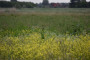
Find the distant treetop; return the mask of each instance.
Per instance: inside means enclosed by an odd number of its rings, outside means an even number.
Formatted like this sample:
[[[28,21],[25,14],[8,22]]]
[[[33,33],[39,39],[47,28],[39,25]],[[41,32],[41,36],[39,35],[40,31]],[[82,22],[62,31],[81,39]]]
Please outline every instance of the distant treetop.
[[[17,0],[11,0],[11,2],[17,2]]]

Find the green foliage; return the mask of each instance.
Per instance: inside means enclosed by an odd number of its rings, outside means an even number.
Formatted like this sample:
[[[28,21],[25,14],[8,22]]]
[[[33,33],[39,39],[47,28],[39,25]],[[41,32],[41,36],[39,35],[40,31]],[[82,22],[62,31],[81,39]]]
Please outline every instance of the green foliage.
[[[90,8],[90,2],[79,2],[77,3],[71,3],[70,2],[69,7],[74,8]]]
[[[41,33],[41,38],[44,39],[45,39],[44,32],[45,32],[44,27],[45,26],[42,26]]]
[[[15,7],[18,8],[32,8],[36,6],[34,3],[30,2],[12,2],[0,1],[0,7],[5,8]]]
[[[32,29],[32,27],[38,28],[37,27],[43,30],[43,27],[46,31],[47,30],[52,31],[57,33],[57,34],[59,33],[64,34],[68,32],[69,33],[73,35],[74,33],[74,35],[77,34],[81,34],[85,31],[86,33],[90,33],[89,29],[90,25],[89,22],[90,24],[90,19],[89,15],[90,17],[89,13],[89,9],[68,9],[66,10],[68,11],[64,11],[67,9],[37,9],[38,10],[34,9],[19,9],[21,10],[17,10],[22,12],[22,14],[16,14],[18,13],[14,14],[6,14],[6,15],[4,14],[0,15],[0,29],[2,34],[2,30],[10,30],[12,31],[26,29]],[[42,37],[43,35],[43,31],[41,33]],[[27,14],[24,14],[25,11]],[[59,10],[61,11],[58,11]]]

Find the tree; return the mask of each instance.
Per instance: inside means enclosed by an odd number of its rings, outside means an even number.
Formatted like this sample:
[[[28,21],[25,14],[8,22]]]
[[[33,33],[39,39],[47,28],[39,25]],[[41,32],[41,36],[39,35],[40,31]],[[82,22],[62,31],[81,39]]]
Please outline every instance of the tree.
[[[47,0],[43,0],[43,4],[42,2],[43,5],[48,5],[49,3],[49,1]]]
[[[11,2],[17,2],[17,0],[11,0]]]

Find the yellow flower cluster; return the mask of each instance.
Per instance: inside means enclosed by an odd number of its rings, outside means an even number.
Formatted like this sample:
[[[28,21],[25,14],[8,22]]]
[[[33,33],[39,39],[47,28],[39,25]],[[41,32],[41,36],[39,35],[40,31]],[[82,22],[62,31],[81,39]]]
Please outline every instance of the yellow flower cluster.
[[[34,32],[28,35],[24,35],[22,36],[12,37],[12,36],[0,38],[0,60],[67,60],[65,59],[70,60],[89,60],[90,58],[90,36],[88,35],[82,36],[84,35],[76,36],[70,36],[68,35],[60,37],[56,35],[51,35],[49,38],[47,33],[46,35],[45,33],[45,39],[41,39],[41,34],[37,32]],[[26,33],[23,29],[23,33],[25,34]]]

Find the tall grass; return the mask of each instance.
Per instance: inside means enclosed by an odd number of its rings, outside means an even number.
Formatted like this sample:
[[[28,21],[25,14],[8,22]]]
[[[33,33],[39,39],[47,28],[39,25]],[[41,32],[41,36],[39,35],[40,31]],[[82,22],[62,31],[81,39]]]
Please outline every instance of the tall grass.
[[[79,14],[65,14],[67,15],[63,14],[54,14],[56,15],[52,14],[51,15],[45,14],[39,14],[35,13],[37,14],[20,14],[22,15],[18,14],[12,14],[0,15],[0,29],[7,30],[14,30],[19,29],[17,30],[24,29],[29,29],[33,27],[40,27],[41,28],[43,24],[43,26],[44,28],[51,31],[58,33],[64,33],[68,32],[72,34],[80,33],[84,33],[82,32],[84,31],[88,33],[90,32],[89,28],[90,26],[89,22],[90,24],[90,16],[89,18],[90,15],[86,14],[88,15],[84,14],[86,15],[82,14],[78,15]]]
[[[0,60],[89,60],[90,58],[90,27],[90,14],[89,9],[83,9],[85,8],[77,9],[67,9],[67,11],[65,7],[65,11],[64,9],[36,9],[38,10],[30,9],[18,10],[14,13],[15,12],[4,12],[1,14],[0,15]]]

